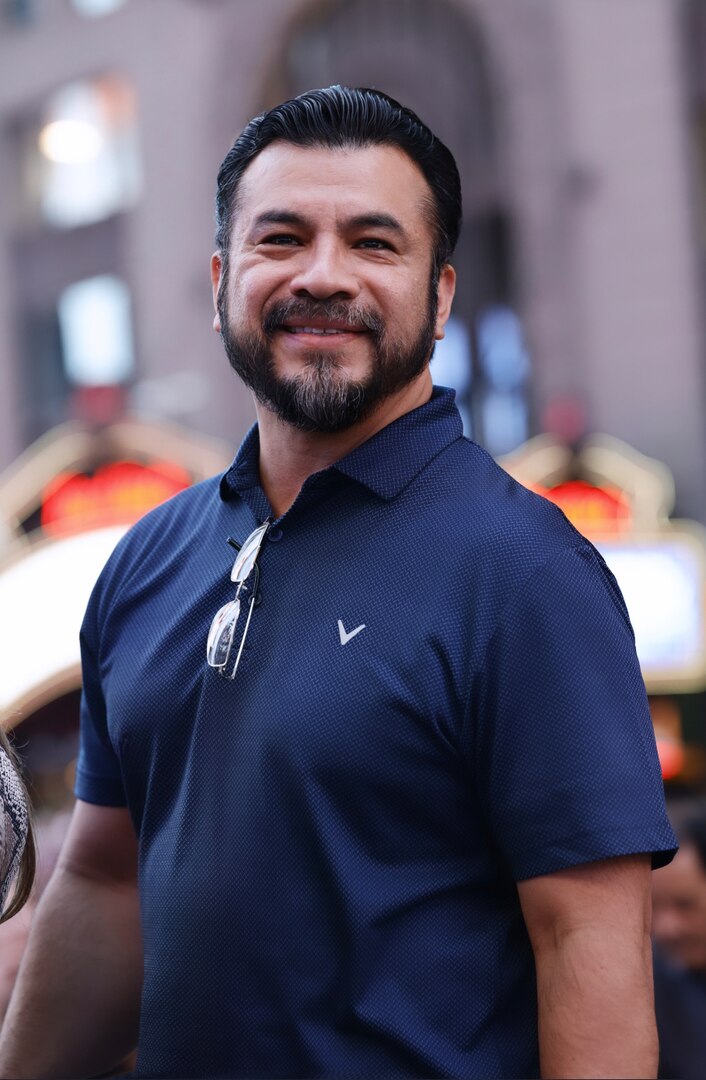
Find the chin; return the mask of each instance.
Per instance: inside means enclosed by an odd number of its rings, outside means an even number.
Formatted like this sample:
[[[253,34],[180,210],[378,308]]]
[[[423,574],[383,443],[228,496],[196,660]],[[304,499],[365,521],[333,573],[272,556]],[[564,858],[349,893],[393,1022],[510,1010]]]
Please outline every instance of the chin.
[[[348,360],[342,354],[323,350],[305,354],[298,361],[290,359],[275,361],[274,368],[276,376],[281,379],[306,381],[324,376],[328,381],[344,384],[365,382],[370,378],[372,369],[370,360],[356,363]]]

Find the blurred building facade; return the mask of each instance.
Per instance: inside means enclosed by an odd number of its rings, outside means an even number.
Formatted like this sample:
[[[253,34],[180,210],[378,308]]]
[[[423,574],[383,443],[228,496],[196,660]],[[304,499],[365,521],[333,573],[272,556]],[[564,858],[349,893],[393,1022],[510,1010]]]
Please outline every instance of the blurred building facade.
[[[464,183],[465,223],[457,260],[459,287],[453,326],[436,359],[437,380],[456,384],[468,431],[499,455],[548,425],[572,435],[581,427],[614,435],[668,464],[676,478],[678,512],[706,522],[706,291],[706,23],[699,0],[501,0],[59,0],[3,0],[0,11],[0,470],[45,429],[77,413],[113,408],[182,422],[237,444],[254,416],[248,395],[231,375],[213,330],[207,263],[212,249],[215,175],[231,140],[251,116],[287,96],[333,82],[376,86],[412,105],[457,155]]]

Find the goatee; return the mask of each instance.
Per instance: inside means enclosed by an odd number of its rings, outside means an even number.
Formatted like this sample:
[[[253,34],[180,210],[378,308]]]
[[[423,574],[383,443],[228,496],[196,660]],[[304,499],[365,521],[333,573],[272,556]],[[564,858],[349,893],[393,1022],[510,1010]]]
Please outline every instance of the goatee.
[[[261,403],[285,422],[301,430],[333,433],[344,430],[367,417],[383,400],[402,389],[424,370],[433,353],[437,304],[436,282],[432,281],[424,322],[411,344],[388,340],[385,324],[377,312],[360,305],[338,301],[317,301],[294,298],[274,304],[266,313],[261,332],[236,333],[228,317],[227,290],[223,280],[218,303],[222,339],[230,365]],[[292,318],[306,323],[324,320],[346,325],[368,336],[371,349],[371,368],[367,378],[358,380],[347,377],[343,367],[344,354],[332,348],[312,350],[306,354],[302,370],[293,376],[277,375],[272,349],[274,335]]]

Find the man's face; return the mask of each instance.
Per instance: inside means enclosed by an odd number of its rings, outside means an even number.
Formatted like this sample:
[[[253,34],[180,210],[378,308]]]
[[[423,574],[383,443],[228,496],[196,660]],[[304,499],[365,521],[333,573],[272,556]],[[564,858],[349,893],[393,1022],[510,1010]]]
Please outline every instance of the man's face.
[[[217,315],[213,325],[220,330],[230,363],[264,406],[292,425],[310,431],[339,431],[351,426],[424,371],[436,337],[441,337],[453,297],[454,275],[450,267],[443,268],[438,284],[432,281],[433,230],[430,220],[431,191],[417,166],[402,152],[388,145],[346,150],[298,147],[278,141],[265,149],[246,169],[239,188],[227,268],[216,254],[211,262]]]
[[[690,970],[706,970],[706,872],[695,847],[687,843],[680,848],[672,863],[653,874],[653,936],[667,956]]]

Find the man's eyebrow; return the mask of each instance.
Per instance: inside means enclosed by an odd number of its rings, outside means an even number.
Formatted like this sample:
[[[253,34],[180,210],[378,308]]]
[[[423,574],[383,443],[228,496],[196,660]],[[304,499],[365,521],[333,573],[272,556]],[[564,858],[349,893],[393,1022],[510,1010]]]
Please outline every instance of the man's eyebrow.
[[[304,227],[311,224],[310,219],[293,211],[273,209],[273,210],[263,212],[256,217],[253,223],[253,228],[256,229],[263,226],[275,224],[286,225],[297,227]]]
[[[391,214],[380,212],[371,212],[353,216],[347,219],[342,223],[345,229],[357,229],[374,228],[385,229],[395,232],[401,236],[406,236],[406,231],[399,220]],[[276,209],[261,212],[253,221],[253,230],[269,225],[286,225],[302,228],[311,227],[313,223],[312,219],[293,211]]]
[[[406,231],[399,220],[390,214],[379,212],[373,212],[354,216],[346,220],[346,226],[353,229],[368,228],[379,228],[391,230],[401,235],[406,235]]]

